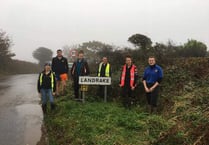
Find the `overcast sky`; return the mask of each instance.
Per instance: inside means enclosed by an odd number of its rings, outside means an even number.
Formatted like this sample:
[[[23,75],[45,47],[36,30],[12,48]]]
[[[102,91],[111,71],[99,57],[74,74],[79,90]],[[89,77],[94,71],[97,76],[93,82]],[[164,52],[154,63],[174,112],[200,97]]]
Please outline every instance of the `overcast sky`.
[[[137,33],[143,34],[151,38],[152,42],[167,42],[168,40],[172,40],[177,44],[182,44],[192,38],[201,41],[209,46],[209,0],[0,0],[0,29],[6,31],[12,39],[14,44],[12,47],[12,51],[16,54],[15,58],[23,60],[35,61],[32,56],[32,52],[38,47],[43,46],[52,49],[54,53],[59,48],[61,48],[65,45],[71,45],[94,40],[103,41],[101,42],[122,46],[131,46],[127,41],[128,37]]]

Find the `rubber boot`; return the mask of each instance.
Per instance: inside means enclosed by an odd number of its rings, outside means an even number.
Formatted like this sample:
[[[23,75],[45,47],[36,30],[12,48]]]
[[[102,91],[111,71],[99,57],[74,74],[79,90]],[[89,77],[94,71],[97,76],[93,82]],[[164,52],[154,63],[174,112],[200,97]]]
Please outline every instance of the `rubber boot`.
[[[54,110],[55,108],[55,104],[53,103],[51,103],[51,110]]]
[[[151,105],[148,105],[147,108],[149,114],[152,114],[153,110]]]
[[[157,114],[157,107],[153,107],[153,114]]]
[[[46,104],[42,104],[42,110],[45,115],[47,112],[47,105]]]

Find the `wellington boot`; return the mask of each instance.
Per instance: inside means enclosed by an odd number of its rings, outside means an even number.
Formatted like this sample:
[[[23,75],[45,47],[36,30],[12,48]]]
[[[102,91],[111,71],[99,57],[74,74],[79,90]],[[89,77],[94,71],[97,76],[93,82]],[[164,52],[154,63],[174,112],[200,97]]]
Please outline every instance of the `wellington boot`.
[[[53,103],[51,103],[51,110],[54,110],[55,108],[55,104]]]
[[[47,112],[47,105],[46,104],[42,104],[42,110],[45,115]]]
[[[153,107],[153,112],[151,113],[156,114],[157,114],[157,107]]]
[[[147,108],[148,113],[151,114],[152,114],[152,106],[150,105],[148,105]]]

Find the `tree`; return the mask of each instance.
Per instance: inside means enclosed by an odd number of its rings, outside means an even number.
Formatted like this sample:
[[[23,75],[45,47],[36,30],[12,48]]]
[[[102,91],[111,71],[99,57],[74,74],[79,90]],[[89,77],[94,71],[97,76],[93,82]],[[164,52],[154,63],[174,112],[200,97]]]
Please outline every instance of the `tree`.
[[[88,41],[90,42],[86,42],[82,43],[81,48],[83,49],[87,49],[91,51],[96,52],[101,51],[101,49],[104,49],[108,47],[108,48],[112,47],[108,44],[106,44],[99,41]]]
[[[45,63],[52,60],[52,56],[53,54],[52,50],[49,49],[44,47],[40,47],[36,49],[33,53],[33,57],[39,61],[39,65],[41,66],[45,65],[43,64]]]
[[[188,40],[188,42],[183,45],[182,49],[179,50],[179,52],[180,56],[185,57],[205,57],[207,54],[207,48],[206,44],[203,43],[199,41],[191,39],[192,40]]]
[[[155,43],[155,45],[150,49],[148,53],[149,55],[153,55],[157,58],[160,63],[167,64],[171,62],[172,62],[173,57],[174,58],[179,57],[178,53],[176,52],[181,48],[182,48],[181,44],[180,46],[175,44],[175,43],[170,40],[165,44],[163,43]]]
[[[0,60],[1,64],[0,65],[0,69],[5,69],[11,61],[13,59],[10,59],[16,55],[13,53],[11,53],[10,48],[12,44],[12,43],[5,31],[0,30]]]
[[[132,35],[132,36],[128,38],[128,41],[133,44],[134,44],[135,47],[140,48],[144,50],[146,50],[146,49],[151,47],[152,43],[151,39],[148,37],[144,35],[140,34],[136,34]]]

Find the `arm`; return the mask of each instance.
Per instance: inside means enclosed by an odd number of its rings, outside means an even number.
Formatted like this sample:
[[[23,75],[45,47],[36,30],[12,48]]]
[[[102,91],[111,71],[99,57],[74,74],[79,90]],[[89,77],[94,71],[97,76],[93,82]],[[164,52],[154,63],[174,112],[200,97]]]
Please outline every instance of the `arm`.
[[[146,81],[146,69],[145,69],[142,80],[144,88],[146,93],[150,92],[150,90],[147,86]]]
[[[134,87],[138,86],[137,85],[139,75],[138,77],[138,71],[136,67],[135,68],[134,72],[135,70],[134,75]]]
[[[86,71],[86,75],[89,75],[90,73],[89,67],[87,61],[85,64]]]
[[[123,87],[121,85],[122,74],[123,70],[123,66],[122,65],[121,70],[119,81],[119,87]]]
[[[110,64],[110,68],[109,72],[110,78],[112,74],[112,68]]]
[[[163,77],[163,72],[161,68],[159,68],[158,71],[158,78],[156,83],[155,81],[155,84],[149,89],[152,91],[159,85],[160,85],[161,82]]]
[[[99,73],[100,64],[100,62],[97,68],[97,77]]]
[[[72,78],[74,76],[75,72],[75,65],[76,67],[75,63],[76,62],[74,62],[70,71]]]
[[[146,80],[143,80],[143,84],[145,89],[145,93],[146,91],[147,93],[150,92],[150,89],[148,88],[146,84]]]
[[[66,57],[65,59],[66,63],[65,61],[66,69],[66,73],[68,73],[69,69],[68,65],[68,61]]]
[[[39,94],[40,92],[41,87],[40,84],[40,73],[38,79],[37,84],[37,88]]]
[[[54,64],[55,66],[54,62],[55,64],[54,59],[53,57],[52,62],[52,71],[55,72],[55,67]]]
[[[53,74],[53,79],[54,79],[53,83],[54,81],[54,86],[53,91],[55,94],[56,90],[56,83],[55,74]]]

